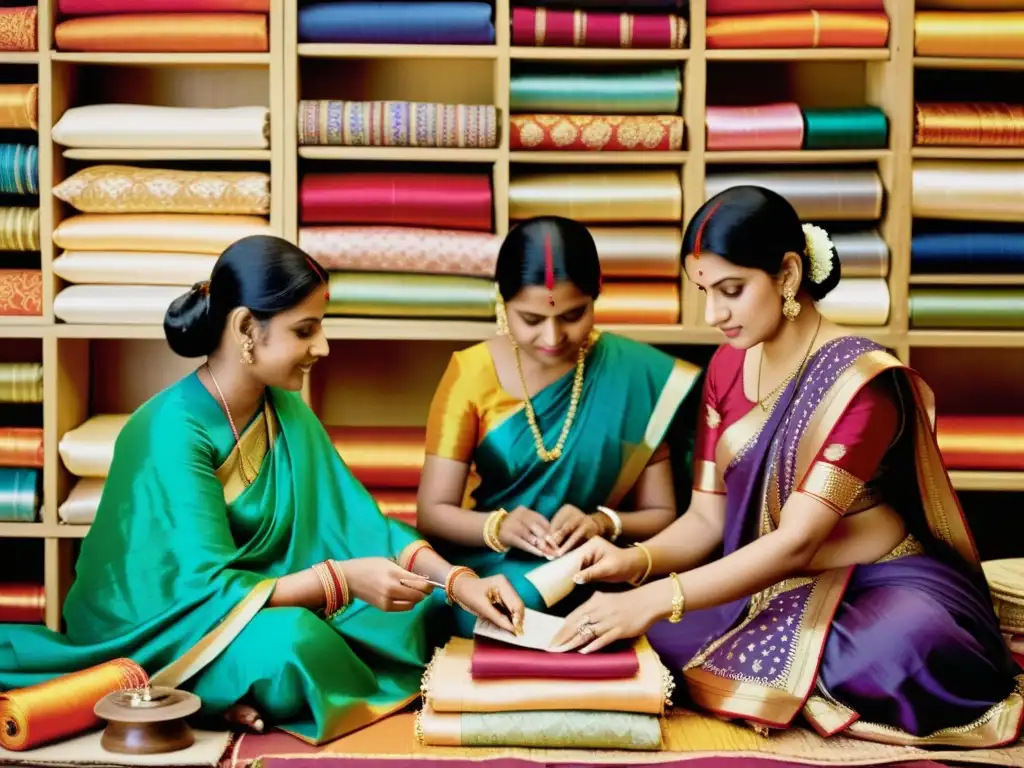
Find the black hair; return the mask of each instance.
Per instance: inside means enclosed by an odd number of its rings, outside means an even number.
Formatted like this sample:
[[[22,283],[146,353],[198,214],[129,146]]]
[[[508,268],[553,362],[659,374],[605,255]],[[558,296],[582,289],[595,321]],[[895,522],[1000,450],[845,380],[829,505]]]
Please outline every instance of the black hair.
[[[198,283],[171,303],[165,314],[164,331],[168,344],[175,353],[184,357],[210,356],[220,345],[229,313],[237,307],[246,307],[257,321],[263,322],[280,313],[293,308],[307,298],[313,290],[325,284],[328,278],[327,272],[302,250],[288,241],[275,236],[255,235],[240,239],[224,250],[213,267],[209,280]]]
[[[687,225],[683,240],[684,254],[713,253],[738,266],[759,269],[775,276],[781,271],[784,254],[792,251],[800,256],[802,264],[802,288],[815,301],[821,300],[838,284],[841,274],[840,260],[833,247],[831,258],[831,271],[821,283],[811,281],[811,272],[806,239],[799,216],[788,200],[772,190],[756,186],[735,186],[722,191],[704,203]]]
[[[525,287],[548,285],[550,277],[554,282],[568,280],[582,293],[593,298],[599,296],[601,285],[601,270],[596,243],[588,229],[578,221],[556,216],[542,216],[523,221],[510,230],[500,247],[495,268],[495,279],[502,299],[510,300]]]

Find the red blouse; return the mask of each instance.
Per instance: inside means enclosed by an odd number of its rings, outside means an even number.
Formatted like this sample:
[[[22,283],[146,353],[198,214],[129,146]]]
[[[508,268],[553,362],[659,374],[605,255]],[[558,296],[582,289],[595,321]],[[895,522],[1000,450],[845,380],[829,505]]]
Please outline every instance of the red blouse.
[[[876,377],[856,395],[829,434],[796,491],[812,495],[841,515],[866,508],[878,502],[865,490],[881,471],[884,457],[900,432],[901,418],[897,392],[888,377]],[[703,393],[702,416],[698,423],[694,468],[694,490],[724,495],[725,487],[720,469],[716,465],[716,447],[723,432],[758,405],[744,394],[743,375],[745,351],[724,345],[716,351],[709,364]]]

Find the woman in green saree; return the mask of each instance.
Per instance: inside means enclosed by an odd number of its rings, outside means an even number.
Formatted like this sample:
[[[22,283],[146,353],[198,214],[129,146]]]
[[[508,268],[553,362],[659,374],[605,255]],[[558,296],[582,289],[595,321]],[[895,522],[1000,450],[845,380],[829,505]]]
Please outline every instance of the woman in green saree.
[[[172,350],[186,357],[208,357],[200,368],[141,405],[120,433],[96,518],[82,546],[75,580],[64,607],[67,634],[21,625],[0,627],[0,689],[26,686],[119,657],[130,657],[150,674],[152,684],[188,687],[202,698],[205,713],[222,714],[261,731],[266,721],[315,744],[334,739],[402,707],[418,695],[421,675],[432,648],[427,645],[424,606],[433,582],[443,585],[446,597],[512,631],[523,604],[504,578],[481,579],[468,569],[451,567],[409,526],[385,516],[340,459],[318,419],[297,393],[309,368],[329,351],[321,324],[326,304],[327,273],[298,248],[275,237],[255,236],[238,241],[222,253],[208,281],[197,285],[169,306],[163,327]]]
[[[657,533],[675,519],[678,496],[689,494],[689,462],[699,397],[700,368],[644,344],[611,333],[594,331],[594,303],[601,289],[601,269],[595,242],[584,225],[559,217],[540,217],[516,225],[502,244],[496,264],[499,337],[454,354],[434,396],[428,419],[426,457],[418,497],[418,527],[450,561],[470,566],[482,575],[505,574],[528,607],[544,611],[551,598],[529,576],[535,567],[572,550],[592,536],[640,540]],[[473,616],[455,610],[456,633],[467,637],[472,633]],[[570,600],[559,602],[555,610],[566,611],[586,590],[576,590]]]

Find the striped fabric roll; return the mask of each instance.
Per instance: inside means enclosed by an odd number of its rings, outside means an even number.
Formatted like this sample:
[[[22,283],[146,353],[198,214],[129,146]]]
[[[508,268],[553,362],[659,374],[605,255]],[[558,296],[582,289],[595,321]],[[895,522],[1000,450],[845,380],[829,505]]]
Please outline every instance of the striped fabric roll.
[[[15,144],[0,144],[0,194],[38,195],[39,190],[38,181],[38,149],[35,145]]]
[[[39,212],[38,207],[0,207],[0,250],[9,251],[40,251]]]

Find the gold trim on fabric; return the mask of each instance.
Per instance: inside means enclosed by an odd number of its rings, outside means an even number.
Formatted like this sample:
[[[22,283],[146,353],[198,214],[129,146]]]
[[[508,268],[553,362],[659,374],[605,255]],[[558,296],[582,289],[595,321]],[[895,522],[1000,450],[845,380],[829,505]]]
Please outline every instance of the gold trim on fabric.
[[[811,468],[797,492],[811,496],[828,506],[840,516],[847,512],[863,490],[864,484],[861,480],[849,472],[833,464],[817,461]]]
[[[743,458],[753,445],[770,418],[775,406],[779,402],[776,398],[772,408],[766,411],[756,404],[743,416],[724,430],[718,440],[715,450],[716,465],[722,468],[723,474],[736,462]]]
[[[393,703],[385,705],[373,705],[365,702],[353,707],[351,711],[337,721],[332,721],[330,729],[318,740],[306,736],[288,728],[277,726],[277,729],[282,731],[309,745],[319,746],[340,738],[398,712],[405,708],[419,698],[420,694],[417,692]]]
[[[691,390],[702,369],[686,361],[677,359],[653,409],[645,431],[643,442],[633,448],[626,459],[611,493],[604,504],[614,509],[636,484],[657,448],[662,442],[677,411]]]
[[[703,460],[700,459],[695,461],[694,470],[693,490],[720,495],[724,495],[726,491],[724,483],[718,472],[716,463],[711,461]]]
[[[255,472],[257,476],[274,443],[279,428],[276,415],[268,402],[262,412],[241,435],[236,445],[221,466],[215,470],[215,475],[224,488],[225,503],[230,504],[238,498],[248,487],[242,474],[243,460],[245,473]]]

